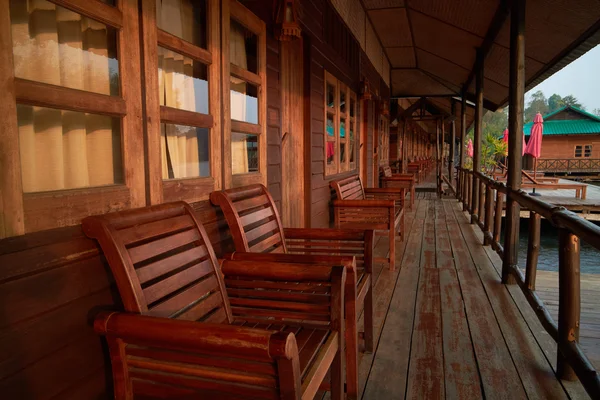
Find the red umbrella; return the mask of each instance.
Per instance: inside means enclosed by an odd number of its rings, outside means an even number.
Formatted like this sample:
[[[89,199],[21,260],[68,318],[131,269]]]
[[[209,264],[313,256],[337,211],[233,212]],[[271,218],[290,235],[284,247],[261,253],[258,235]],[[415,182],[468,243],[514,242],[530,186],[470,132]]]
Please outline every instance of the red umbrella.
[[[508,128],[504,130],[502,139],[508,146],[508,137],[509,133]],[[524,155],[526,146],[524,135],[523,136],[522,155]],[[508,154],[508,148],[506,151],[506,154]]]
[[[534,118],[533,125],[531,129],[530,136],[525,153],[531,155],[534,159],[534,179],[536,178],[537,168],[537,161],[541,154],[541,150],[543,131],[543,119],[541,113],[538,112]]]

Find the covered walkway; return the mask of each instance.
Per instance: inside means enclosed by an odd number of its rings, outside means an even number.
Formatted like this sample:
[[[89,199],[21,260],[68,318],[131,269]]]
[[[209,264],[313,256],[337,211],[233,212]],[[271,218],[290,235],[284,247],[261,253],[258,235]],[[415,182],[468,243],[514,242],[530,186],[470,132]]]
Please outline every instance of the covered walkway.
[[[401,267],[394,272],[379,266],[375,287],[375,311],[376,351],[372,354],[360,354],[360,382],[363,399],[509,398],[513,399],[530,398],[559,399],[588,397],[580,383],[560,381],[553,375],[556,364],[556,345],[539,323],[518,287],[503,285],[500,281],[501,259],[491,250],[482,246],[482,235],[469,221],[456,200],[438,200],[433,193],[417,197],[415,208],[407,214],[408,239],[400,247],[397,262]],[[388,248],[382,239],[377,248],[382,251]]]

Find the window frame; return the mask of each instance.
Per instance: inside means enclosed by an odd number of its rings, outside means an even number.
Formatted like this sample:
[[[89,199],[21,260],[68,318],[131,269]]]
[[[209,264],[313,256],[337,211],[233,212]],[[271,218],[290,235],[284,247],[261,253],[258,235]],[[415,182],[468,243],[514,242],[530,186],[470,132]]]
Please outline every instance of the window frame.
[[[4,161],[0,166],[0,212],[3,216],[0,220],[0,237],[20,235],[29,232],[77,224],[87,216],[125,208],[139,207],[145,205],[145,174],[142,120],[142,100],[140,78],[138,0],[118,0],[115,6],[108,5],[98,0],[79,1],[59,0],[48,0],[57,5],[98,21],[117,30],[117,58],[119,62],[120,91],[119,96],[106,95],[17,78],[14,74],[12,37],[10,15],[10,3],[6,1],[0,3],[0,74],[0,106],[5,113],[5,120],[0,131],[0,160]],[[30,105],[110,116],[120,118],[121,130],[123,173],[124,183],[97,187],[90,187],[31,193],[23,193],[18,127],[16,110],[17,104]]]
[[[224,189],[259,183],[267,185],[267,123],[266,119],[267,109],[267,89],[266,72],[267,68],[266,53],[266,23],[236,0],[223,0],[221,7],[221,29],[222,91],[223,119],[223,159],[222,168]],[[230,22],[232,18],[257,36],[257,74],[233,65],[230,61]],[[231,110],[230,79],[232,75],[257,87],[258,105],[258,124],[254,124],[231,119]],[[231,149],[232,131],[257,136],[258,156],[258,172],[252,172],[241,174],[233,174]]]
[[[583,148],[583,157],[586,158],[591,158],[592,156],[592,152],[593,146],[590,144],[586,144]]]
[[[324,108],[323,139],[324,171],[325,176],[329,176],[354,171],[357,169],[358,133],[358,97],[349,87],[326,70],[324,70],[324,85],[323,104]],[[334,162],[328,166],[327,159],[327,142],[333,142],[335,150]],[[328,107],[327,101],[328,89],[328,84],[334,87],[334,104],[333,108]],[[354,155],[354,161],[350,163],[350,128],[353,123],[354,141],[353,151]],[[333,139],[327,133],[327,119],[329,115],[333,118],[334,128],[334,134]],[[345,93],[345,113],[341,109],[341,93]],[[345,120],[345,137],[341,138],[341,120]],[[345,159],[342,163],[341,156],[341,144],[345,144]],[[354,102],[354,117],[351,116],[351,106],[353,100]]]
[[[148,164],[148,197],[150,204],[159,204],[165,202],[181,200],[192,202],[207,199],[213,190],[220,190],[222,186],[221,161],[221,134],[220,47],[219,17],[220,9],[219,0],[207,0],[206,50],[158,28],[156,1],[142,1],[142,23],[141,32],[144,39],[142,44],[143,54],[144,98],[146,106],[146,117],[145,122],[148,146],[147,156]],[[209,115],[160,105],[158,70],[158,50],[159,46],[183,55],[206,65],[208,74],[208,89]],[[166,123],[190,126],[209,129],[209,154],[210,176],[169,179],[163,179],[162,172],[161,141],[161,123]]]
[[[583,145],[575,145],[574,148],[574,158],[583,158]],[[579,155],[577,155],[578,153],[579,150]]]
[[[378,150],[379,166],[389,165],[390,143],[389,120],[386,116],[381,114],[379,117],[379,137]]]

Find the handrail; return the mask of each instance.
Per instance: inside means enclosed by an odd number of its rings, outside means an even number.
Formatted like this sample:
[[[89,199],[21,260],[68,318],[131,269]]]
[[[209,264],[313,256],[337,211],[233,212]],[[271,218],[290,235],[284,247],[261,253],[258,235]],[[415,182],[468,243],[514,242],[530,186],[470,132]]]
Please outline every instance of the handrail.
[[[456,196],[463,204],[463,211],[469,211],[472,217],[472,223],[476,223],[484,232],[484,245],[490,245],[503,258],[505,252],[515,250],[504,248],[500,241],[500,236],[504,198],[508,197],[529,210],[530,214],[527,259],[525,274],[516,266],[510,266],[508,271],[514,278],[543,327],[558,345],[559,355],[557,361],[556,373],[559,378],[572,380],[578,378],[588,393],[593,398],[600,398],[600,377],[584,353],[579,343],[580,307],[581,298],[580,287],[579,259],[580,239],[600,250],[600,227],[561,207],[555,206],[544,201],[530,196],[522,190],[516,190],[479,172],[457,167],[457,185]],[[535,282],[538,260],[541,233],[540,222],[542,217],[547,220],[559,230],[559,312],[558,323],[554,320],[535,290]],[[473,184],[485,188],[479,191],[479,198],[473,198]],[[478,206],[478,215],[473,214],[474,204]]]

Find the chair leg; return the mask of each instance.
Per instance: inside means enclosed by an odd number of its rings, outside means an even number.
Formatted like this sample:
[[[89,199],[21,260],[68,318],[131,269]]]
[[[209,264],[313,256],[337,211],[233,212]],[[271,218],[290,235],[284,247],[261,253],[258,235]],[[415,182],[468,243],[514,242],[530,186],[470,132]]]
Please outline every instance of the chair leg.
[[[345,360],[346,370],[346,398],[349,400],[358,398],[358,331],[357,323],[358,313],[356,299],[356,291],[352,291],[353,301],[346,301],[345,318],[345,334],[346,356]],[[354,278],[353,282],[349,282],[356,288],[356,283]]]
[[[334,358],[331,365],[331,399],[340,400],[344,400],[344,388],[343,369],[342,350],[340,346]]]
[[[392,225],[389,230],[389,239],[390,243],[389,244],[389,265],[390,271],[394,271],[395,269],[395,237],[396,235],[395,228],[392,221]]]
[[[365,296],[364,303],[364,333],[365,349],[365,353],[372,353],[374,349],[373,314],[373,301],[372,284],[371,280],[371,284]]]

